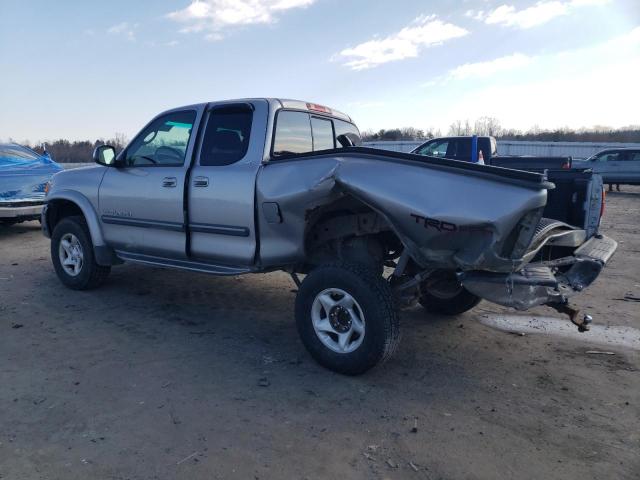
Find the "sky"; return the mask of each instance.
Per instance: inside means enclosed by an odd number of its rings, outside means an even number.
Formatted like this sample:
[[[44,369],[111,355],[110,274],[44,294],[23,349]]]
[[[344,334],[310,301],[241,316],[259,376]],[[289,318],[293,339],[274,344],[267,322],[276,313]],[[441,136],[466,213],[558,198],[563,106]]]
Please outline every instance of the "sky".
[[[326,105],[350,114],[362,131],[409,126],[446,132],[451,122],[485,116],[497,117],[503,126],[517,129],[603,126],[618,127],[640,124],[640,0],[198,0],[95,0],[0,0],[0,139],[35,142],[63,138],[70,140],[108,138],[119,132],[131,138],[153,116],[166,109],[198,102],[251,97],[276,97],[300,99]]]

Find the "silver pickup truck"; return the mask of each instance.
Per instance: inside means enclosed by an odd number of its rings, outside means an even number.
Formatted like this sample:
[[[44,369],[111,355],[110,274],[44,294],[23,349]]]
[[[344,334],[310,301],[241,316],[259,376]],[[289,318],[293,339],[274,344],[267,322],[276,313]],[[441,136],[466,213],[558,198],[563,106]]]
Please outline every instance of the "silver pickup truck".
[[[58,278],[68,287],[81,290],[99,286],[115,264],[130,262],[222,275],[233,275],[281,270],[290,273],[298,288],[295,310],[298,331],[308,351],[320,364],[344,374],[359,374],[390,357],[399,342],[398,308],[419,303],[428,311],[455,315],[473,308],[482,298],[521,310],[545,303],[570,314],[571,320],[584,330],[589,319],[568,306],[568,298],[593,282],[616,249],[616,242],[598,233],[603,198],[601,180],[591,176],[568,182],[551,219],[543,217],[552,183],[542,174],[359,147],[361,135],[349,116],[318,104],[276,99],[249,99],[191,105],[158,114],[117,156],[114,147],[101,146],[93,153],[97,166],[61,172],[52,179],[42,217],[43,232],[51,239],[51,256]]]

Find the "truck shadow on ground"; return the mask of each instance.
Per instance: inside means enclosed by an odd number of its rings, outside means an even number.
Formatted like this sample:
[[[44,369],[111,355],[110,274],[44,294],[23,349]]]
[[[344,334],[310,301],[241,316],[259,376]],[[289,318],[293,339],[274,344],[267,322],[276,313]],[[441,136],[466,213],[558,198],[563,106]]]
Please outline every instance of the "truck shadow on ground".
[[[466,365],[456,359],[462,351],[452,355],[451,351],[464,348],[459,342],[449,343],[451,334],[462,335],[462,318],[453,319],[425,314],[420,307],[401,314],[401,325],[406,332],[396,355],[386,364],[359,377],[346,377],[332,373],[316,364],[303,347],[296,330],[294,315],[295,285],[286,274],[280,273],[223,278],[170,270],[125,265],[114,268],[110,277],[101,289],[88,292],[64,291],[69,327],[83,323],[100,324],[107,329],[106,334],[115,338],[125,336],[125,341],[137,350],[151,348],[159,354],[158,362],[167,357],[165,351],[190,358],[197,351],[198,361],[190,367],[207,378],[215,371],[215,378],[229,374],[231,378],[254,378],[256,386],[264,376],[279,376],[285,383],[298,384],[300,377],[313,377],[315,382],[365,387],[387,383],[391,386],[400,378],[411,378],[416,381],[439,385],[439,390],[457,396],[469,388],[472,377],[466,373]],[[51,288],[60,292],[55,277],[51,279]]]

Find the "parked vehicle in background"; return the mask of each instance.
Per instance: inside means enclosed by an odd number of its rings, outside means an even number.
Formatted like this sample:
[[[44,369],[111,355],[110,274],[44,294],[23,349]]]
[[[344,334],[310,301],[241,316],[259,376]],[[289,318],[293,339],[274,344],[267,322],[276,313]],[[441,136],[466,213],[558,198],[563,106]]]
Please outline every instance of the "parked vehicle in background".
[[[617,184],[640,185],[640,149],[606,149],[583,161],[575,161],[574,168],[590,168],[596,173],[602,176],[605,184]]]
[[[11,224],[31,220],[39,219],[44,205],[45,191],[48,182],[54,174],[62,170],[61,166],[54,162],[47,153],[41,155],[29,148],[13,143],[0,144],[0,223]]]
[[[545,303],[571,315],[571,320],[583,330],[590,320],[568,306],[568,298],[592,284],[616,249],[616,242],[597,233],[602,209],[602,188],[589,177],[574,191],[569,181],[566,194],[583,199],[571,208],[560,202],[553,218],[542,218],[551,185],[541,174],[358,147],[361,133],[348,116],[327,107],[293,100],[246,99],[185,106],[157,115],[118,156],[113,147],[102,145],[93,152],[97,167],[65,171],[54,176],[42,216],[43,233],[51,238],[51,259],[60,281],[69,288],[81,290],[97,287],[105,280],[113,265],[129,262],[223,275],[234,275],[282,270],[290,273],[298,287],[295,314],[300,339],[318,363],[341,373],[358,374],[391,357],[399,342],[398,306],[421,303],[427,311],[455,315],[474,308],[482,299],[523,310]],[[385,279],[385,267],[394,269]]]
[[[479,157],[481,151],[484,164],[516,169],[541,172],[546,169],[571,169],[572,158],[564,156],[500,156],[498,151],[496,138],[489,136],[477,136],[477,156]],[[473,136],[452,136],[431,139],[414,149],[411,153],[420,155],[464,161],[472,161],[472,150]]]

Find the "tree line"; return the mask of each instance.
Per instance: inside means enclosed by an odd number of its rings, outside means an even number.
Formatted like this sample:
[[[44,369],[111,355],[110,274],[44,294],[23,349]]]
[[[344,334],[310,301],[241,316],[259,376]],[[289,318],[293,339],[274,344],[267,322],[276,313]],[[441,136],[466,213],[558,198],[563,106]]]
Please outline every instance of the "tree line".
[[[557,141],[640,143],[640,126],[632,126],[615,129],[602,126],[578,129],[563,128],[557,129],[542,129],[536,126],[524,131],[508,128],[503,128],[498,120],[492,117],[481,117],[473,122],[466,120],[457,120],[450,125],[446,135],[451,136],[471,135],[490,136],[505,140],[559,142]],[[107,139],[72,141],[61,139],[46,143],[46,149],[56,161],[64,163],[80,163],[92,161],[92,153],[95,147],[104,144],[113,145],[118,152],[127,145],[128,139],[124,134],[116,133],[113,138]],[[442,131],[434,128],[424,129],[419,129],[412,127],[382,129],[376,132],[370,130],[362,132],[363,141],[422,141],[443,136]],[[21,143],[43,153],[43,144],[32,144],[27,141]]]
[[[457,120],[452,123],[446,133],[447,136],[465,136],[469,135],[492,136],[504,140],[539,141],[553,142],[564,141],[589,142],[609,142],[640,143],[640,126],[630,126],[615,129],[603,126],[597,126],[590,128],[572,129],[567,127],[555,129],[545,129],[535,126],[525,131],[502,127],[498,119],[491,117],[481,117],[473,122],[466,120]],[[443,136],[440,129],[418,129],[411,127],[404,128],[382,129],[376,132],[370,130],[362,132],[363,141],[420,141]]]
[[[124,134],[116,133],[113,138],[107,139],[98,139],[94,141],[89,140],[71,141],[64,139],[59,139],[51,142],[32,144],[28,141],[20,143],[42,154],[46,150],[55,161],[63,163],[85,163],[92,162],[92,154],[94,149],[99,145],[108,144],[114,146],[118,152],[124,148],[128,143],[128,139]]]

